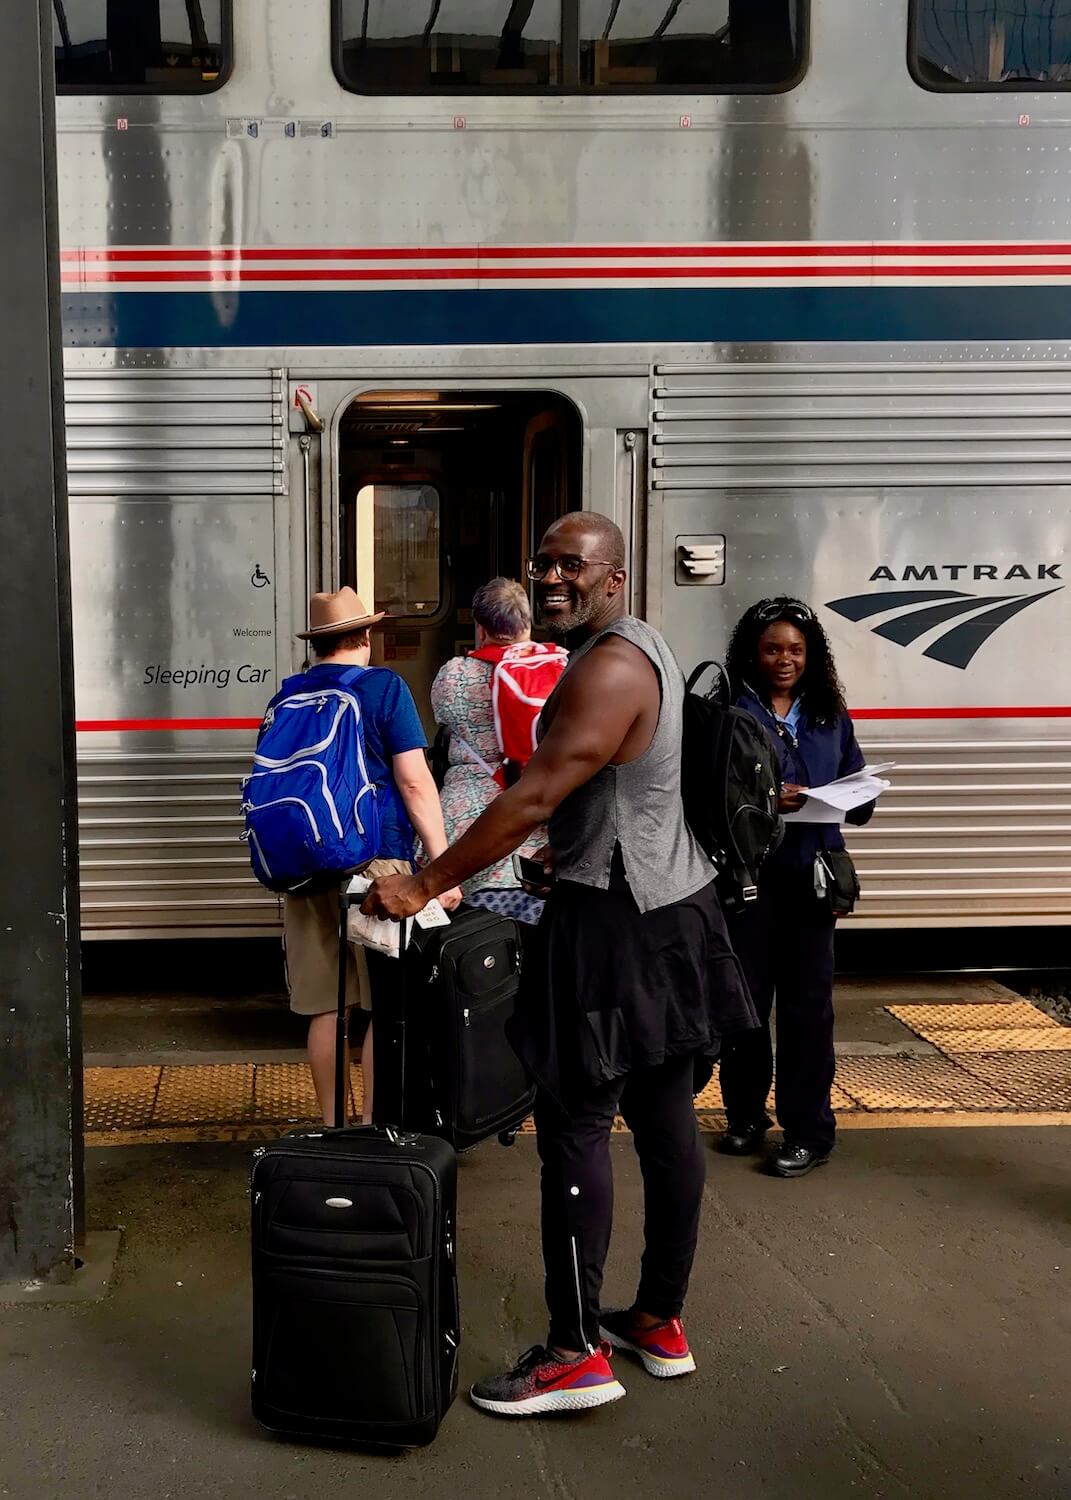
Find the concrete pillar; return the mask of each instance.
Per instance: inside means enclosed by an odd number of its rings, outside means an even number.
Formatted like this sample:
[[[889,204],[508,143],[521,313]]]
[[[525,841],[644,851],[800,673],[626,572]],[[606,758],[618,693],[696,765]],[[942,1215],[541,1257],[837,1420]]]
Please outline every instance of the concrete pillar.
[[[51,3],[46,0],[0,4],[0,387],[3,407],[3,446],[0,458],[0,1282],[67,1278],[73,1266],[81,1199],[82,1119],[71,637],[62,411]]]

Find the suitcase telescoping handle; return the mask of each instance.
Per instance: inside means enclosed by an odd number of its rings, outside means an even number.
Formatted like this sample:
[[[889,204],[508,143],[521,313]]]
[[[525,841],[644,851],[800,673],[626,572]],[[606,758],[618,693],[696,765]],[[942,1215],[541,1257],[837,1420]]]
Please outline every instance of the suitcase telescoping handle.
[[[335,1129],[343,1128],[347,1125],[348,1105],[348,1083],[346,1064],[348,1033],[348,1018],[346,1004],[348,965],[348,913],[351,905],[363,899],[363,895],[353,895],[345,885],[340,893],[339,912],[338,982],[336,1021],[334,1108]],[[411,929],[411,918],[401,921],[399,939],[399,983],[405,989],[405,964]],[[404,1005],[404,993],[401,998]]]

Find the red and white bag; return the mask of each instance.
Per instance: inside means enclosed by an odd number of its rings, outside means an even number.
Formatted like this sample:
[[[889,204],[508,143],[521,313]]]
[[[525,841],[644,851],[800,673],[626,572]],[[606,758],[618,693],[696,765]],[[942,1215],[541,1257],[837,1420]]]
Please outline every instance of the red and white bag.
[[[536,749],[537,724],[544,705],[558,684],[568,660],[568,651],[556,645],[533,642],[523,642],[508,646],[486,646],[471,653],[475,658],[492,662],[491,690],[492,712],[497,743],[502,756],[502,765],[492,774],[500,786],[512,785]]]

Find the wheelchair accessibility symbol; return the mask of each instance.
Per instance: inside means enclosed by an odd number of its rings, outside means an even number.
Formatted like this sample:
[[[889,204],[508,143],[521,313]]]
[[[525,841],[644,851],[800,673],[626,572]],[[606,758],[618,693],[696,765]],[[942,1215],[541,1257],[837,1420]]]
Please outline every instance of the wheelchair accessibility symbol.
[[[251,577],[251,583],[254,588],[262,588],[270,585],[271,581],[267,574],[262,571],[258,561],[255,565],[255,569]]]

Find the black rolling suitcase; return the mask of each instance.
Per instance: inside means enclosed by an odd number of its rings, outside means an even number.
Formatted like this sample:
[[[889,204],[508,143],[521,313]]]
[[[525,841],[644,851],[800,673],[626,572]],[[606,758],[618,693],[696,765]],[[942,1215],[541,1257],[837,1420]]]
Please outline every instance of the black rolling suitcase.
[[[430,1443],[457,1390],[460,1329],[455,1260],[457,1156],[445,1140],[379,1126],[300,1132],[256,1151],[251,1177],[253,1316],[252,1408],[257,1420],[272,1431],[291,1437],[397,1448]],[[339,1032],[344,1035],[344,965],[340,963]],[[398,990],[404,994],[409,959],[395,963]],[[344,953],[347,898],[343,896],[339,954]],[[341,1064],[336,1077],[336,1102],[344,1095]]]
[[[521,965],[521,938],[516,922],[482,909],[462,907],[452,914],[450,926],[425,930],[415,927],[405,989],[380,984],[375,996],[376,1116],[400,1118],[406,1128],[439,1135],[461,1152],[495,1135],[508,1143],[531,1112],[535,1094],[524,1068],[506,1038],[506,1028],[516,1001]]]

